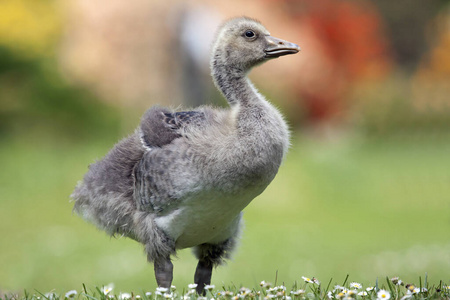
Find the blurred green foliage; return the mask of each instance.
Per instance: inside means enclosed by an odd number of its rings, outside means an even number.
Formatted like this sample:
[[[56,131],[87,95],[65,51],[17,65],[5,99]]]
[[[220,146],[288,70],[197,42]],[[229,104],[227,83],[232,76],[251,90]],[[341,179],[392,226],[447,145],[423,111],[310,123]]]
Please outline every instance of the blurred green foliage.
[[[55,62],[51,60],[42,60],[23,57],[12,52],[7,47],[0,47],[0,133],[2,137],[24,135],[38,139],[45,136],[51,136],[61,139],[75,139],[98,136],[108,133],[117,134],[119,127],[119,115],[118,111],[101,102],[85,89],[68,84],[57,70]]]

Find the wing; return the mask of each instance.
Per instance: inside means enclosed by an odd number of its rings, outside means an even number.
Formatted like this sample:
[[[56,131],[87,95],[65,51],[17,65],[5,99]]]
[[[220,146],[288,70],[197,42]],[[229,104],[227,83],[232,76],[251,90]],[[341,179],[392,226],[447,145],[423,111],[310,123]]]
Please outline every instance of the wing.
[[[142,139],[146,146],[151,148],[156,147],[161,147],[172,142],[175,139],[183,136],[184,130],[185,127],[191,125],[198,125],[197,126],[205,120],[205,116],[203,112],[199,111],[172,112],[167,109],[159,107],[152,107],[143,116],[140,126],[142,133]]]
[[[145,155],[143,159],[137,164],[134,170],[135,183],[134,192],[134,198],[138,209],[144,211],[148,211],[157,213],[161,213],[170,203],[176,200],[171,194],[172,186],[170,181],[164,176],[165,172],[160,170],[164,170],[164,164],[159,164],[156,169],[151,167],[152,164],[156,164],[157,160],[151,155]]]
[[[170,172],[173,168],[180,167],[180,162],[176,163],[179,152],[175,152],[164,146],[170,144],[176,139],[182,137],[187,126],[201,126],[205,119],[204,113],[200,111],[172,112],[167,109],[158,107],[155,107],[148,110],[143,117],[140,126],[142,134],[142,142],[151,149],[143,157],[135,167],[134,172],[135,185],[134,190],[134,197],[137,207],[141,210],[154,212],[158,214],[162,213],[179,199],[176,197],[170,175],[176,172]]]

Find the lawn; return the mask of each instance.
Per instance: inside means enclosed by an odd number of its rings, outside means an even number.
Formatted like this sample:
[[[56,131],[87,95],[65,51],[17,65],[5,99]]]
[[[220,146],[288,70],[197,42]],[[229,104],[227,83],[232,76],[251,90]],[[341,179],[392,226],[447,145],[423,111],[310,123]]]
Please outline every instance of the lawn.
[[[399,276],[406,282],[415,282],[427,272],[429,281],[438,284],[440,280],[449,283],[450,256],[450,138],[401,137],[378,139],[347,138],[331,141],[322,141],[304,136],[296,136],[287,158],[275,180],[262,195],[253,201],[245,210],[246,226],[240,246],[233,259],[226,266],[218,268],[213,275],[213,283],[217,286],[258,286],[261,280],[283,283],[290,286],[304,276],[315,277],[325,282],[341,283],[349,273],[351,281],[359,281],[365,286],[374,285],[376,278]],[[106,137],[85,142],[23,139],[2,140],[0,147],[0,291],[38,290],[44,292],[55,289],[61,293],[73,289],[81,290],[82,282],[91,287],[115,282],[116,292],[152,290],[156,288],[152,266],[147,264],[142,248],[136,242],[124,238],[114,239],[72,214],[69,196],[77,181],[81,179],[89,164],[106,153],[119,137]],[[183,250],[174,261],[174,285],[183,287],[192,282],[196,262],[189,250]]]

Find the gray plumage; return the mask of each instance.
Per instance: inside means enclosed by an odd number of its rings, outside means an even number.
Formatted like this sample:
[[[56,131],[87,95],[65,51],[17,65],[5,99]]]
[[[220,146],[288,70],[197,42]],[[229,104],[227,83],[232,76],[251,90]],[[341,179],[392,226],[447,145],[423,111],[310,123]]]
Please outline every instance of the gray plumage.
[[[236,245],[242,225],[242,210],[267,187],[276,174],[289,145],[289,135],[287,126],[281,115],[255,88],[246,76],[251,68],[269,59],[299,52],[299,46],[270,36],[266,29],[257,21],[244,17],[229,20],[218,31],[211,58],[211,69],[214,82],[230,104],[230,109],[218,109],[205,106],[189,112],[175,112],[166,108],[154,107],[148,110],[142,118],[140,125],[133,134],[119,142],[103,159],[91,165],[82,182],[78,184],[71,197],[75,200],[74,211],[111,235],[120,234],[134,239],[144,244],[148,261],[154,262],[155,276],[159,286],[171,287],[173,267],[170,258],[178,249],[191,248],[199,261],[194,278],[199,293],[203,292],[204,285],[210,283],[212,268],[228,258]]]

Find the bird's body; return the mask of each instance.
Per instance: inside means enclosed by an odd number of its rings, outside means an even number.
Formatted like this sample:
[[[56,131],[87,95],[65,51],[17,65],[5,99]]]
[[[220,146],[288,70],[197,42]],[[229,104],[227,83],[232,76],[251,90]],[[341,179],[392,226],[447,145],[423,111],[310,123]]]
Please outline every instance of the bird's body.
[[[72,196],[75,200],[75,211],[109,233],[128,236],[144,244],[149,261],[154,262],[157,282],[161,286],[170,286],[172,279],[172,265],[169,258],[178,249],[193,247],[199,262],[194,281],[199,284],[198,291],[202,293],[204,285],[209,283],[213,266],[221,263],[229,254],[236,244],[242,223],[242,210],[267,187],[276,174],[288,147],[289,135],[287,126],[280,113],[258,93],[246,76],[251,67],[269,58],[298,52],[298,46],[281,40],[267,42],[268,32],[256,21],[246,18],[236,18],[227,22],[219,32],[211,61],[212,74],[215,82],[230,104],[230,109],[216,109],[204,106],[189,112],[176,112],[160,107],[153,107],[145,113],[137,130],[131,135],[120,142],[100,161],[91,166],[82,183],[78,185]],[[246,36],[248,31],[261,39]],[[263,48],[255,56],[255,47]]]

